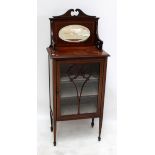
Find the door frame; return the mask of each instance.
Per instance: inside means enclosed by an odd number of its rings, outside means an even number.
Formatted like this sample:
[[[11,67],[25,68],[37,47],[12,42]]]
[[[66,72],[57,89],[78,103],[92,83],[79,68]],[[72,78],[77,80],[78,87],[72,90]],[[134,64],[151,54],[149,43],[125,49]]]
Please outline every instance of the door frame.
[[[66,60],[62,59],[64,60],[58,60],[56,64],[57,71],[56,74],[57,79],[56,80],[56,92],[57,104],[56,102],[57,108],[57,120],[60,121],[67,120],[80,119],[91,118],[100,117],[101,113],[102,101],[102,95],[103,81],[104,65],[105,59],[82,59],[84,60],[76,59],[70,59]],[[61,115],[61,111],[60,96],[60,65],[63,64],[91,64],[95,63],[99,63],[99,76],[98,93],[97,110],[97,112],[95,113],[85,113],[79,114],[65,115]]]

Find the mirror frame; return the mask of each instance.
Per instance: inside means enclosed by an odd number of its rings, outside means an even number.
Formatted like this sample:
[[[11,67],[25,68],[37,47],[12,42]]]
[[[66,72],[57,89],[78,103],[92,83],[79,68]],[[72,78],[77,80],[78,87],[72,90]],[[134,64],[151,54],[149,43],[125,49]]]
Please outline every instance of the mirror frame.
[[[59,38],[66,42],[72,43],[76,43],[85,42],[90,36],[90,30],[86,27],[82,25],[75,24],[72,24],[65,26],[60,29],[58,34]]]

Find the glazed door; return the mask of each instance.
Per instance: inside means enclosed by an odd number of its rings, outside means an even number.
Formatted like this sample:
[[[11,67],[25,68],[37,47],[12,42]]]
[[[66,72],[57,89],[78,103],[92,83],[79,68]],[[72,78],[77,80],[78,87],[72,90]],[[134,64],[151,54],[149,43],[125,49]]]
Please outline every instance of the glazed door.
[[[58,85],[58,93],[57,97],[58,101],[59,117],[67,115],[78,115],[92,113],[97,113],[99,108],[98,102],[99,98],[99,85],[100,63],[96,62],[94,63],[79,63],[81,64],[75,63],[59,63],[57,69],[58,67],[58,73],[57,77]]]

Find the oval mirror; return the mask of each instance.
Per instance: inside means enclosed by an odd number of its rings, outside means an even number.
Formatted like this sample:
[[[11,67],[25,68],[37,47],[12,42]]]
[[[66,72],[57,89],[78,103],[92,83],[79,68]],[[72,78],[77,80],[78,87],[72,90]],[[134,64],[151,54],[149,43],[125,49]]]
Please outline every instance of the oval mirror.
[[[70,25],[66,26],[60,29],[59,34],[59,38],[67,42],[83,42],[87,40],[90,36],[90,31],[87,27],[80,25]]]

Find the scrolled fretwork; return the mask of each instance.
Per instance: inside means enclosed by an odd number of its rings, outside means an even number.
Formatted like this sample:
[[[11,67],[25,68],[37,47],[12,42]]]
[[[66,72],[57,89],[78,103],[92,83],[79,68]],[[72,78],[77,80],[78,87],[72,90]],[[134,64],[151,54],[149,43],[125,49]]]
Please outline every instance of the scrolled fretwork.
[[[87,82],[90,78],[92,74],[91,68],[88,66],[86,66],[74,64],[75,65],[72,65],[68,68],[67,73],[68,76],[70,80],[73,84],[75,87],[77,95],[78,112],[79,115],[80,112],[80,103],[83,90],[84,87]],[[84,80],[82,84],[81,88],[79,91],[77,85],[75,81],[80,75]]]
[[[100,50],[102,50],[103,42],[102,40],[98,39],[97,39],[96,43],[96,47]]]

